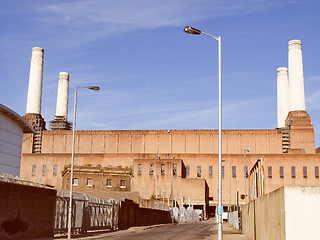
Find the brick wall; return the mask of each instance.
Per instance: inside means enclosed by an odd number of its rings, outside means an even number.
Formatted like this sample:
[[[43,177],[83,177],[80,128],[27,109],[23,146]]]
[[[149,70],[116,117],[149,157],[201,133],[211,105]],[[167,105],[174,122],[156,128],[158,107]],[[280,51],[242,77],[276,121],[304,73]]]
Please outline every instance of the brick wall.
[[[0,238],[1,240],[30,238],[37,237],[52,237],[54,233],[54,220],[55,212],[56,190],[49,189],[4,182],[0,182]]]
[[[140,208],[138,204],[136,204],[131,200],[125,199],[125,201],[121,201],[119,216],[119,229],[123,229],[134,226],[146,226],[150,225],[159,224],[171,223],[171,219],[170,212],[168,211],[157,210],[155,209]]]

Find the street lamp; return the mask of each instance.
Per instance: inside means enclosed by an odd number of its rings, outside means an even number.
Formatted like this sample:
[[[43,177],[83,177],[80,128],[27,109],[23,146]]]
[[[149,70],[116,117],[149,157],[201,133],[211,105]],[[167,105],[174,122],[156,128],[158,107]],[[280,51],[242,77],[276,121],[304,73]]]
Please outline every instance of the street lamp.
[[[191,34],[198,35],[203,34],[213,38],[217,40],[218,42],[218,48],[219,70],[219,85],[218,90],[219,94],[218,109],[219,128],[218,129],[218,140],[219,144],[218,148],[219,160],[219,184],[218,191],[219,195],[218,212],[218,240],[222,240],[222,216],[223,212],[222,199],[222,182],[221,178],[222,170],[222,142],[221,134],[222,118],[222,99],[221,88],[222,90],[221,81],[222,76],[221,73],[221,36],[217,37],[214,36],[203,32],[197,29],[193,28],[187,25],[184,29],[185,32]]]
[[[74,158],[75,140],[75,136],[76,122],[76,118],[77,100],[77,89],[80,88],[85,88],[96,91],[100,90],[101,89],[97,86],[77,86],[75,89],[74,108],[74,112],[73,131],[72,150],[71,172],[70,189],[69,209],[68,218],[68,239],[72,238],[71,237],[72,213],[72,198],[73,184],[73,180],[74,162]]]
[[[249,152],[250,150],[250,148],[246,148],[248,149],[244,149],[244,175],[245,191],[245,203],[247,203],[247,193],[246,180],[247,176],[246,165],[246,152]]]
[[[166,190],[164,188],[163,193],[163,208],[164,206],[164,202],[165,194]]]

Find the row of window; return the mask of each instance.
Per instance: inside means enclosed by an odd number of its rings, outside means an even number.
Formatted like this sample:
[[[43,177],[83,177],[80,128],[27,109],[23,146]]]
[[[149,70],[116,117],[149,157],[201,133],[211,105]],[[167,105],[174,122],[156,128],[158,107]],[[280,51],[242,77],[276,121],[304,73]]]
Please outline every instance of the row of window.
[[[93,185],[93,180],[91,178],[87,178],[86,183],[86,184],[88,187],[92,187]],[[120,180],[120,188],[126,188],[126,180]],[[107,179],[106,182],[106,187],[112,187],[112,179]],[[79,184],[79,179],[77,178],[73,178],[73,186],[78,186]]]
[[[149,175],[153,175],[154,173],[154,164],[149,164]],[[177,175],[177,164],[173,164],[172,167],[172,175]],[[165,175],[165,164],[161,164],[161,175]],[[142,173],[142,164],[138,164],[138,175],[141,175]]]
[[[284,178],[284,167],[280,165],[279,170],[279,174],[280,178]],[[291,177],[294,178],[296,177],[296,170],[295,166],[291,166]],[[149,175],[153,175],[154,173],[154,164],[149,164]],[[47,165],[43,165],[42,171],[42,175],[46,177],[47,171]],[[172,174],[175,175],[177,174],[177,164],[173,164],[172,170]],[[236,179],[236,166],[232,166],[232,177]],[[268,178],[272,178],[272,166],[268,166]],[[307,166],[303,166],[303,177],[307,179]],[[319,178],[319,168],[317,165],[315,168],[315,178]],[[57,165],[55,165],[54,164],[52,174],[53,172],[53,176],[57,176]],[[138,175],[142,175],[142,165],[138,163]],[[161,164],[161,175],[165,175],[165,164]],[[201,177],[201,166],[197,166],[197,177]],[[209,177],[213,177],[213,167],[209,165]],[[32,165],[32,175],[35,176],[36,174],[36,165]],[[190,167],[186,165],[186,176],[189,177],[190,175]],[[244,169],[247,178],[248,176],[248,170],[247,165]],[[222,177],[224,177],[224,166],[222,166],[221,173]]]
[[[42,175],[45,176],[47,175],[47,165],[43,165],[42,170]],[[57,172],[58,170],[57,165],[54,165],[53,168],[53,172],[52,170],[53,176],[57,176]],[[32,165],[32,176],[35,176],[36,174],[36,165]]]
[[[236,166],[232,166],[232,177],[235,178],[236,178]],[[202,173],[201,175],[201,166],[197,166],[197,177],[201,177]],[[209,177],[213,177],[213,166],[209,166]],[[189,177],[190,175],[190,167],[188,166],[186,166],[186,176]],[[221,170],[221,174],[223,178],[224,176],[224,166],[222,166]],[[246,177],[248,177],[248,170],[246,165],[245,169]]]
[[[280,178],[284,178],[284,168],[285,167],[281,166],[279,168],[279,176]],[[291,168],[291,177],[294,178],[296,177],[296,168],[297,167],[293,166]],[[308,177],[308,170],[307,166],[304,166],[303,169],[303,177],[306,178]],[[319,178],[319,167],[317,166],[316,165],[314,170],[315,176],[315,178]],[[272,166],[268,166],[268,178],[272,178]]]
[[[296,177],[296,170],[295,166],[291,166],[291,177],[294,178]],[[285,167],[281,166],[279,168],[279,172],[280,178],[284,178],[284,168]],[[149,175],[153,175],[154,173],[154,166],[153,164],[149,164]],[[173,176],[177,174],[177,165],[173,164],[172,172]],[[236,166],[232,166],[232,177],[236,179]],[[272,166],[268,166],[268,177],[272,179]],[[307,166],[303,166],[303,177],[307,179]],[[201,177],[202,175],[201,170],[201,166],[197,166],[197,177]],[[319,168],[317,165],[315,168],[315,178],[319,178]],[[142,165],[138,163],[138,175],[142,175]],[[186,177],[190,177],[190,166],[186,166]],[[209,177],[213,177],[213,166],[209,166]],[[161,164],[161,174],[164,175],[165,173],[165,164]],[[248,169],[246,165],[244,168],[244,172],[246,176],[247,178],[248,176]],[[223,165],[221,171],[222,177],[224,177],[224,167]]]

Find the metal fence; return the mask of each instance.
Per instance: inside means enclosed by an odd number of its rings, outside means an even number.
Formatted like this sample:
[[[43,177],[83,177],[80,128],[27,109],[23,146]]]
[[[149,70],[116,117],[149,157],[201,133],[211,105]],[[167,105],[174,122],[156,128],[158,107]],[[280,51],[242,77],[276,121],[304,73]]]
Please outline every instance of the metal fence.
[[[139,202],[139,206],[143,208],[158,209],[156,210],[170,211],[170,208],[168,204],[164,203],[165,201],[152,200],[146,199],[140,199]]]
[[[111,199],[109,200],[94,198],[92,198],[85,194],[73,193],[72,224],[72,233],[83,233],[89,230],[107,229],[111,229],[115,230],[118,229],[119,211],[119,201]],[[55,233],[66,233],[68,230],[68,218],[69,196],[69,192],[57,191],[56,205],[55,226]]]

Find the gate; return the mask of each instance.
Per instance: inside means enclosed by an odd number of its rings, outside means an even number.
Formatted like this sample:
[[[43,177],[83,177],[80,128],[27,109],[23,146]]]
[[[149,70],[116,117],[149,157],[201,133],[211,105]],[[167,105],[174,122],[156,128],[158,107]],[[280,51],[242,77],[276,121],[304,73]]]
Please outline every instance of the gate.
[[[109,200],[94,198],[92,198],[85,194],[77,193],[73,193],[72,226],[72,233],[83,233],[89,230],[107,229],[111,229],[115,230],[118,229],[119,201],[111,199]],[[68,214],[69,202],[70,198],[69,192],[57,191],[56,205],[55,226],[55,233],[68,233]]]

